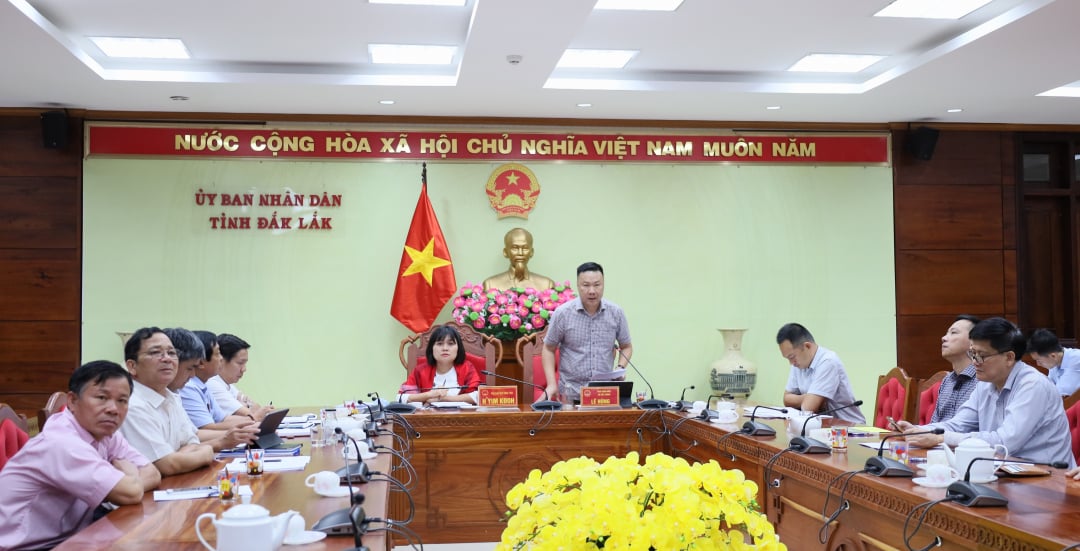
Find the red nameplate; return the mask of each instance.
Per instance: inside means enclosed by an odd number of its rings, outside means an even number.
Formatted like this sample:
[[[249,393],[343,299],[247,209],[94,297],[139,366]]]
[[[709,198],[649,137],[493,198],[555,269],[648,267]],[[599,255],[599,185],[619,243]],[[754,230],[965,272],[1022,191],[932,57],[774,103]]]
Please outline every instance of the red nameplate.
[[[479,389],[479,407],[510,407],[518,405],[518,388],[515,386],[481,386]]]
[[[583,407],[596,406],[618,406],[620,402],[619,400],[618,387],[581,387],[580,404]]]

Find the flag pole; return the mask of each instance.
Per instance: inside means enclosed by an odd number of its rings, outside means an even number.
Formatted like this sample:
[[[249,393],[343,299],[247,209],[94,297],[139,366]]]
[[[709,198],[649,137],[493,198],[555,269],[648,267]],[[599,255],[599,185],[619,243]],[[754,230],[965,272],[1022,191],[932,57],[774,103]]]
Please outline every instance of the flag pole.
[[[421,177],[422,183],[425,187],[426,186],[427,182],[427,175],[426,162],[422,162],[422,172]]]

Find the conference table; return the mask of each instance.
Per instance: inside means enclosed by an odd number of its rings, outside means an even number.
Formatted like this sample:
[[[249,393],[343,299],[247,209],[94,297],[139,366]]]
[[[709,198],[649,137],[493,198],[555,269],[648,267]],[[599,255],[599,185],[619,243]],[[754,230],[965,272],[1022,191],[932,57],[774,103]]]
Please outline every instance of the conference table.
[[[418,492],[414,492],[416,517],[411,526],[426,543],[498,542],[503,528],[504,495],[533,469],[546,470],[556,462],[584,455],[599,460],[637,450],[641,455],[660,452],[698,462],[715,460],[725,468],[738,468],[759,485],[758,501],[788,548],[857,551],[905,549],[903,534],[905,518],[918,505],[943,498],[946,490],[918,486],[909,478],[877,478],[864,473],[852,476],[844,491],[845,508],[830,525],[827,534],[821,533],[827,486],[840,474],[862,469],[867,459],[876,452],[857,443],[875,439],[851,439],[847,452],[807,455],[785,452],[792,437],[784,420],[763,420],[777,430],[775,436],[750,437],[737,433],[717,444],[724,435],[738,430],[745,417],[736,424],[715,424],[673,411],[622,410],[534,412],[523,406],[518,412],[428,409],[404,416],[408,424],[397,422],[394,430],[403,436],[412,431],[412,463],[419,476]],[[1007,507],[971,508],[948,502],[931,507],[920,530],[910,542],[917,549],[940,539],[940,549],[1059,550],[1080,540],[1080,483],[1065,479],[1062,470],[1049,468],[1051,477],[1003,478],[988,485],[1010,499]],[[403,496],[391,495],[390,517],[404,519],[409,507]],[[839,505],[839,483],[830,492],[829,513]]]
[[[196,534],[195,521],[200,514],[213,513],[217,518],[230,507],[242,501],[238,498],[230,503],[223,503],[217,497],[154,502],[153,492],[147,492],[141,504],[121,506],[70,538],[55,549],[59,551],[80,550],[204,550]],[[307,438],[295,440],[303,443],[300,455],[310,455],[311,459],[304,471],[267,472],[257,479],[240,474],[238,484],[250,486],[253,493],[250,502],[267,508],[272,517],[293,509],[305,517],[305,528],[310,529],[322,516],[349,507],[349,497],[321,497],[303,483],[309,474],[325,470],[336,470],[344,466],[341,443],[312,449]],[[159,489],[200,487],[215,484],[216,476],[232,458],[216,461],[209,466],[189,473],[163,478]],[[354,488],[366,495],[362,506],[367,517],[386,518],[389,482],[373,480]],[[352,547],[354,543],[352,536],[330,536],[316,543],[281,548],[302,551],[338,550]],[[372,551],[382,551],[390,548],[390,540],[384,532],[370,532],[362,537],[364,545]],[[366,461],[370,469],[383,473],[391,473],[393,455],[381,452],[376,458]],[[204,520],[201,528],[203,535],[211,545],[215,545],[216,531],[211,522]],[[377,445],[392,446],[393,438],[387,434],[374,439]]]

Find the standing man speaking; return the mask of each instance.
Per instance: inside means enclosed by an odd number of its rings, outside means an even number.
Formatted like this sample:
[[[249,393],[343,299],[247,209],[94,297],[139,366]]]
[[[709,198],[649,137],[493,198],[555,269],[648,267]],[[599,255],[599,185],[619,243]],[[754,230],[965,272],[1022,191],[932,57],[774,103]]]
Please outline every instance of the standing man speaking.
[[[627,320],[621,307],[603,298],[604,275],[602,266],[594,262],[586,262],[577,268],[577,281],[579,297],[559,307],[553,314],[544,343],[541,358],[547,382],[547,395],[550,400],[559,395],[566,401],[580,401],[580,389],[598,373],[612,370],[613,362],[617,361],[619,368],[625,368],[633,353]],[[560,350],[559,381],[555,376],[556,350]],[[618,352],[613,347],[613,343],[618,343]]]

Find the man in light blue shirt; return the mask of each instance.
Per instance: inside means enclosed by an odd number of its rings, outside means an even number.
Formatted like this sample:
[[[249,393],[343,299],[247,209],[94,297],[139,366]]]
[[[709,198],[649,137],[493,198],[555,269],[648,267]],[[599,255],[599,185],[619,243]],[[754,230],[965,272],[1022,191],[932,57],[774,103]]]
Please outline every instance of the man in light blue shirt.
[[[1049,379],[1055,384],[1062,396],[1069,396],[1080,388],[1080,350],[1062,347],[1056,335],[1047,329],[1037,329],[1030,337],[1028,347],[1031,354],[1038,366],[1047,370]]]
[[[855,401],[852,387],[842,363],[834,352],[818,345],[809,331],[799,323],[788,323],[779,330],[776,340],[781,353],[791,365],[784,395],[784,405],[805,411],[818,413],[852,405]],[[856,424],[865,424],[865,418],[858,407],[847,407],[832,414],[837,418]]]
[[[1076,465],[1072,451],[1069,427],[1057,388],[1035,368],[1020,361],[1026,350],[1026,339],[1020,330],[1008,320],[998,317],[978,322],[970,332],[971,346],[969,356],[975,366],[978,383],[973,393],[951,420],[924,426],[915,426],[901,422],[904,432],[917,432],[935,428],[945,428],[944,443],[954,447],[967,438],[979,438],[992,445],[1004,445],[1013,456],[1041,463],[1066,462],[1071,468]],[[910,444],[926,447],[936,444],[935,435],[914,435],[907,438]]]
[[[190,337],[200,343],[199,350],[203,352],[194,368],[194,373],[179,392],[184,409],[191,422],[199,429],[199,437],[204,441],[224,435],[228,436],[227,441],[234,446],[238,443],[253,441],[258,428],[251,417],[239,415],[231,415],[221,410],[205,382],[217,374],[223,361],[215,334],[207,331],[194,331]]]

